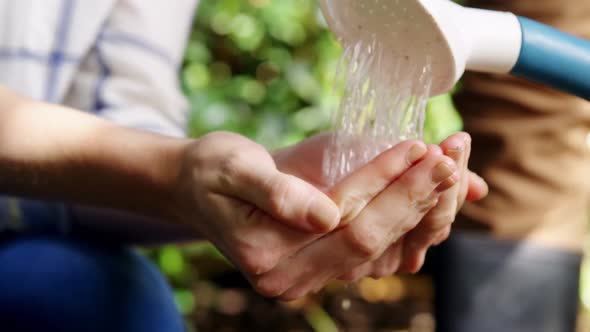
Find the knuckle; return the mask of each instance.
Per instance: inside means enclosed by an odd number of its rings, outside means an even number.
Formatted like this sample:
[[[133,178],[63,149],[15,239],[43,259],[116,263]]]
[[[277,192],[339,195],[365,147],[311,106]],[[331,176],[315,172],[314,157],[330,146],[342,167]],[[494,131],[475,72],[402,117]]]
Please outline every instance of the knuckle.
[[[440,227],[444,227],[450,225],[454,223],[456,217],[456,213],[446,212],[448,213],[443,213],[438,215],[434,217],[435,225],[435,227],[439,228]]]
[[[428,213],[425,219],[422,223],[429,229],[433,229],[438,230],[444,227],[447,227],[453,224],[456,218],[455,207],[447,208],[442,208],[436,207]]]
[[[422,227],[427,231],[438,231],[453,224],[456,218],[456,214],[449,212],[439,212],[431,213],[435,211],[433,209],[421,223]]]
[[[340,202],[341,216],[341,223],[348,223],[354,220],[361,212],[365,207],[367,203],[367,199],[362,195],[358,193],[351,193],[343,197]]]
[[[261,275],[270,271],[276,266],[278,262],[278,258],[272,251],[255,248],[249,245],[241,245],[241,249],[239,255],[239,263],[242,268],[244,273],[255,276]]]
[[[289,302],[297,300],[302,298],[307,295],[307,292],[306,292],[302,290],[297,290],[295,291],[290,291],[286,293],[279,295],[278,298],[282,301]]]
[[[442,156],[440,156],[440,158],[439,162],[444,162],[450,165],[455,165],[456,167],[456,161],[454,161],[451,157],[444,155]]]
[[[352,227],[348,227],[344,233],[346,242],[355,253],[362,258],[368,260],[373,260],[379,257],[383,248],[381,235],[377,231],[362,229],[360,231],[356,230]]]
[[[219,166],[219,178],[218,178],[220,185],[225,186],[232,186],[244,179],[244,175],[243,168],[246,161],[244,155],[238,151],[230,151],[221,162]]]
[[[381,262],[375,266],[371,274],[371,278],[376,279],[381,279],[389,276],[390,275],[388,267],[382,262]]]
[[[417,211],[422,214],[426,213],[432,209],[437,205],[439,200],[439,196],[436,192],[432,192],[426,195],[422,192],[418,193],[414,192],[414,193],[410,195],[410,203],[413,208]]]
[[[397,180],[404,188],[413,188],[419,185],[419,177],[417,173],[415,172],[407,172]]]
[[[389,276],[385,270],[377,270],[373,272],[370,277],[377,280],[385,278]]]
[[[264,223],[271,218],[258,208],[254,206],[245,206],[241,214],[235,222],[241,225],[259,225]],[[239,240],[238,238],[234,240]]]
[[[415,172],[411,172],[405,174],[399,181],[400,185],[406,193],[408,198],[411,203],[417,202],[425,200],[429,198],[434,189],[434,186],[420,178],[420,175]]]
[[[409,172],[400,177],[399,181],[403,187],[408,189],[412,195],[416,195],[426,191],[425,188],[424,182],[421,177],[422,173],[414,172]]]
[[[351,272],[349,273],[348,273],[339,277],[338,279],[342,281],[349,282],[353,282],[357,280],[358,279],[356,276],[355,272]]]
[[[256,278],[253,283],[253,287],[256,292],[266,297],[273,298],[280,297],[286,291],[286,287],[281,285],[275,278]]]
[[[269,197],[268,197],[271,210],[277,214],[281,216],[285,214],[287,209],[288,200],[289,192],[291,189],[290,183],[284,179],[276,176],[268,179],[267,185],[269,193]]]
[[[350,271],[341,277],[341,280],[349,282],[355,282],[363,278],[368,276],[368,275],[372,270],[373,263],[371,261],[370,266],[366,263],[355,268],[351,271]]]
[[[438,145],[434,144],[430,144],[427,146],[430,154],[435,156],[439,155],[443,155],[443,153],[442,148]]]

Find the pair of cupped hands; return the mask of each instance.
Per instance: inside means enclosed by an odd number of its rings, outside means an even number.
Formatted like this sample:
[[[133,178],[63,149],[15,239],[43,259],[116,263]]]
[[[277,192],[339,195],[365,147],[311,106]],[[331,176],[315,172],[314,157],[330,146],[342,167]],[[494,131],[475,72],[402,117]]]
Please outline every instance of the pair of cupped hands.
[[[237,266],[260,294],[285,300],[292,300],[320,290],[333,279],[352,281],[364,277],[380,278],[397,273],[415,273],[423,264],[427,250],[447,239],[457,212],[466,200],[479,200],[487,194],[487,185],[481,178],[467,170],[472,141],[467,133],[453,134],[438,146],[416,141],[405,141],[386,151],[335,185],[328,188],[322,177],[323,153],[330,143],[330,135],[319,135],[289,148],[273,153],[242,136],[224,132],[214,132],[195,141],[185,153],[179,193],[183,202],[179,215],[186,216],[184,222],[197,226],[197,230]]]

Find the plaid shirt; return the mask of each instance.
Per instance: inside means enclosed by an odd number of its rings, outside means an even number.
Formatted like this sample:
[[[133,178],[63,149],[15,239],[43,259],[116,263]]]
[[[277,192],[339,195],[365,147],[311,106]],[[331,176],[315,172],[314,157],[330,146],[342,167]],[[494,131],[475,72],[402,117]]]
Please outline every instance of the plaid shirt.
[[[179,87],[178,72],[197,0],[0,0],[0,84],[35,99],[67,105],[96,115],[123,125],[175,136],[183,136],[187,117],[187,104]],[[65,205],[3,198],[0,201],[0,229],[22,229],[67,228],[67,215]]]

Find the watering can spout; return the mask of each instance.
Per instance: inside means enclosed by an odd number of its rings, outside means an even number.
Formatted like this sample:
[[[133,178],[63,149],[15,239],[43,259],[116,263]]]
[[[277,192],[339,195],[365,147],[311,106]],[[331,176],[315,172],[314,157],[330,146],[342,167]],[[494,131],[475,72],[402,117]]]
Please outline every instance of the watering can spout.
[[[390,43],[393,55],[395,49],[401,49],[415,59],[425,52],[433,58],[433,96],[449,91],[466,70],[494,73],[510,73],[590,100],[590,42],[559,31],[548,26],[508,13],[463,7],[449,0],[321,0],[322,9],[332,30],[345,42],[369,35],[383,40],[394,39]],[[371,34],[360,35],[353,27],[361,26],[371,29]],[[392,56],[391,61],[397,60]]]
[[[511,13],[463,7],[450,1],[437,1],[441,7],[446,9],[441,11],[441,16],[438,20],[441,24],[441,29],[446,29],[442,26],[448,26],[447,30],[452,47],[456,47],[455,53],[457,57],[464,57],[461,62],[465,63],[465,70],[481,71],[491,73],[507,73],[514,67],[518,60],[522,45],[522,34],[518,17]]]

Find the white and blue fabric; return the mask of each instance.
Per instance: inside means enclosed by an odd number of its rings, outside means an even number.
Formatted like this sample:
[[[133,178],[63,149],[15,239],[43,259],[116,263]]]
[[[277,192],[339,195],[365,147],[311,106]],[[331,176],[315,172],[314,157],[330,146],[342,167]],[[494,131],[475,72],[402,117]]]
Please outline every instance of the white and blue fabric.
[[[122,125],[174,136],[184,136],[187,120],[188,106],[180,88],[178,73],[198,0],[0,0],[0,84],[35,99],[65,105],[94,114]],[[0,201],[0,230],[54,230],[65,232],[69,226],[66,205],[3,197]]]

